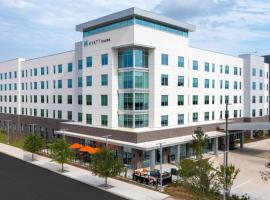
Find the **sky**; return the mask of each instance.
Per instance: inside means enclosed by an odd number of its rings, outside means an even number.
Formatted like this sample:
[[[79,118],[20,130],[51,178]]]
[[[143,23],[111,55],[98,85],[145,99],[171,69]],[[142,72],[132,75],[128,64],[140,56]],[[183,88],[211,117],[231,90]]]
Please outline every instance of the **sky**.
[[[191,46],[232,55],[237,55],[245,53],[254,53],[260,55],[270,54],[270,0],[42,0],[0,0],[0,61],[21,57],[22,58],[33,58],[41,56],[74,49],[74,42],[82,39],[81,33],[75,31],[75,25],[115,12],[132,7],[136,7],[164,15],[178,20],[196,25],[196,31],[190,34],[190,44]]]

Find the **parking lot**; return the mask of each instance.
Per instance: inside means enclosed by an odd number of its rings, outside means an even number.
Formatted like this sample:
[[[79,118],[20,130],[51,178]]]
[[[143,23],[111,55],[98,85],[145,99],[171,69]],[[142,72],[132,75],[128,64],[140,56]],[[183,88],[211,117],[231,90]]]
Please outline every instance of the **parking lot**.
[[[270,161],[270,139],[265,139],[267,140],[263,140],[247,144],[245,144],[243,149],[239,149],[229,152],[229,163],[233,164],[241,170],[236,180],[231,192],[240,195],[247,193],[251,198],[253,200],[270,200],[270,179],[267,183],[261,179],[260,171],[266,171],[265,164]],[[220,156],[215,160],[222,164],[223,160],[223,157],[221,153]]]

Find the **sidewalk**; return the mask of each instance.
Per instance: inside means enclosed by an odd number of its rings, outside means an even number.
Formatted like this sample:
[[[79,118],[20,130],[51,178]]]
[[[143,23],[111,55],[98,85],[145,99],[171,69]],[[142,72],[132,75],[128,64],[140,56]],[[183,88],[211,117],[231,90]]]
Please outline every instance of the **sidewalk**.
[[[60,174],[70,178],[87,184],[96,187],[99,185],[104,183],[104,179],[94,175],[89,171],[76,167],[67,164],[63,165],[68,172],[64,173],[57,172],[61,167],[59,164],[46,157],[35,155],[36,162],[31,162],[31,154],[20,149],[15,147],[0,143],[0,152],[17,158],[33,164],[37,166],[41,167]],[[120,196],[124,198],[135,200],[160,200],[167,199],[168,195],[158,192],[141,187],[113,179],[108,179],[108,183],[114,187],[110,189],[106,190],[107,191]]]

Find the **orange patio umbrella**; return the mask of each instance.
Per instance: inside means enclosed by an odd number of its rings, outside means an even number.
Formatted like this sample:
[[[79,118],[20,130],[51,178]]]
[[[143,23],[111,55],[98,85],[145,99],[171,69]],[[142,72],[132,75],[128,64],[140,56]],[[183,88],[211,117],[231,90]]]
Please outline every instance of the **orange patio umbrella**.
[[[96,152],[96,148],[95,148],[88,146],[84,146],[80,148],[81,153],[82,152],[86,152],[91,154],[95,154]]]
[[[71,147],[68,148],[75,149],[79,149],[83,147],[82,145],[78,143],[75,143],[69,146]]]

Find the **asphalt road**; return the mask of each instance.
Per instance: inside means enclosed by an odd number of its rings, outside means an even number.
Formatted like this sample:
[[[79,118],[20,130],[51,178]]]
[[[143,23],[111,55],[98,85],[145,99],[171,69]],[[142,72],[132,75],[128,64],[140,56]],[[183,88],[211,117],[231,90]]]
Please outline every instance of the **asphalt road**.
[[[92,200],[124,200],[123,198],[116,196],[112,194],[77,181],[68,178],[39,167],[33,165],[23,161],[8,156],[4,154],[0,153],[0,199],[3,200],[85,200],[83,199]]]

